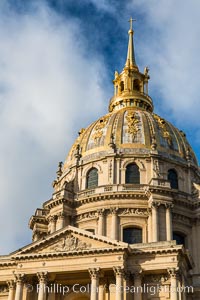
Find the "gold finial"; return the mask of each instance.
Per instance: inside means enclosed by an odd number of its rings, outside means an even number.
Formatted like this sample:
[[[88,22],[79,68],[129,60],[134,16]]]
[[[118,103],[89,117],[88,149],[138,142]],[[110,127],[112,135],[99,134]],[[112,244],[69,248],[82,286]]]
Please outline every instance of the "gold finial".
[[[131,17],[129,21],[130,23],[130,28],[128,32],[129,36],[128,48],[127,55],[127,59],[125,65],[125,67],[130,68],[134,68],[138,69],[137,68],[135,60],[134,48],[133,37],[134,32],[133,29],[133,22],[136,21],[136,20]]]
[[[135,20],[137,19],[133,19],[132,16],[129,20],[130,24],[130,30],[133,30],[133,22],[137,21]]]

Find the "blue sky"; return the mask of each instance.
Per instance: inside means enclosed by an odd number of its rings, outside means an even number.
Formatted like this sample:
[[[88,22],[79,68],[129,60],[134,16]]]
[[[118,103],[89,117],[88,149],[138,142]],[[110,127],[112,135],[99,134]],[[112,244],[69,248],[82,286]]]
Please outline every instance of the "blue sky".
[[[1,0],[0,5],[0,124],[1,128],[0,135],[1,144],[0,171],[1,192],[0,209],[0,220],[1,238],[0,253],[6,253],[16,249],[31,241],[31,233],[27,226],[29,218],[42,203],[50,198],[52,191],[51,182],[54,180],[58,162],[64,159],[80,128],[85,127],[97,118],[107,112],[108,102],[113,92],[112,81],[115,70],[121,71],[126,60],[128,20],[131,16],[138,21],[134,23],[136,60],[141,72],[145,66],[149,66],[151,79],[149,92],[154,102],[156,112],[185,132],[199,159],[200,133],[199,115],[200,107],[199,95],[200,65],[199,55],[200,51],[200,2],[196,0],[187,1],[141,0],[117,1],[101,0],[53,0],[45,1]]]

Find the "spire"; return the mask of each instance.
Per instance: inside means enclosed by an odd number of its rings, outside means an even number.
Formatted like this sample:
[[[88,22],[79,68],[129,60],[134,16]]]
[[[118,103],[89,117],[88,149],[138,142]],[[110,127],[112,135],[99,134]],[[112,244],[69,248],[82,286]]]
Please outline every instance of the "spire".
[[[121,73],[115,72],[115,76],[113,81],[114,87],[114,94],[110,101],[109,106],[109,110],[110,112],[127,107],[135,107],[138,109],[144,110],[152,112],[153,110],[153,104],[152,100],[148,94],[148,81],[150,77],[148,73],[149,71],[148,67],[145,68],[144,73],[140,72],[135,60],[134,48],[133,37],[134,32],[133,29],[133,21],[136,21],[131,18],[129,21],[130,23],[130,28],[128,32],[129,36],[128,49],[127,53],[127,57],[125,65]]]
[[[130,28],[128,32],[129,36],[128,48],[127,55],[127,59],[125,65],[125,67],[132,68],[136,67],[137,69],[135,58],[134,48],[133,37],[134,32],[133,29],[133,22],[137,20],[130,18],[129,23],[130,21]]]

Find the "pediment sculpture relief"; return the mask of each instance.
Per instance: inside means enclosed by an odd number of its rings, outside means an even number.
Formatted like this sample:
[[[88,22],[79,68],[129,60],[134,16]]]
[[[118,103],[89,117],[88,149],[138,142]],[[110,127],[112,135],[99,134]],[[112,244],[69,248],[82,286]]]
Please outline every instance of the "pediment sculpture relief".
[[[58,252],[67,251],[81,250],[91,248],[91,244],[87,244],[86,242],[82,241],[78,238],[72,235],[68,235],[67,237],[62,238],[62,240],[58,242],[58,243],[54,245],[49,248],[50,251]]]

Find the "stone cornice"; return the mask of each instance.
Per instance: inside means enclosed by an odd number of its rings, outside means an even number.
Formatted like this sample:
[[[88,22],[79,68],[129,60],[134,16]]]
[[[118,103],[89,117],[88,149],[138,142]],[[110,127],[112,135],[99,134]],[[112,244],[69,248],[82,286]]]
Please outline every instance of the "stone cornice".
[[[119,247],[119,246],[115,248],[109,248],[87,249],[74,251],[60,252],[35,253],[21,254],[17,256],[10,258],[16,261],[37,259],[41,259],[67,257],[74,257],[86,255],[101,254],[112,253],[125,252],[130,255],[153,255],[178,254],[176,255],[183,254],[183,248],[180,246],[176,246],[173,248],[151,248],[147,249],[141,248],[135,249],[131,249],[127,246],[128,247]]]
[[[99,194],[87,195],[89,196],[80,199],[76,199],[75,202],[75,206],[77,207],[83,204],[85,204],[100,201],[112,199],[140,199],[147,200],[147,197],[143,191],[143,193],[135,191],[136,192],[130,191],[126,192],[116,192]]]
[[[46,219],[46,216],[37,216],[33,215],[33,217],[32,215],[29,221],[29,225],[30,229],[33,229],[35,223],[37,223],[47,225],[48,223]]]
[[[182,252],[182,249],[171,248],[168,248],[164,249],[132,249],[131,253],[135,255],[141,255],[152,254],[150,255],[155,254],[163,254],[176,253],[178,254]]]
[[[73,207],[73,202],[71,199],[70,201],[66,199],[62,198],[58,198],[60,199],[51,199],[48,204],[45,204],[45,207],[49,209],[53,209],[52,208],[57,206],[61,204],[66,204],[71,207]]]
[[[12,259],[10,256],[9,260],[5,261],[1,261],[1,256],[0,258],[0,267],[4,267],[2,268],[7,267],[16,267],[17,266],[17,262],[13,260]]]
[[[194,202],[190,202],[190,200],[186,199],[182,199],[174,197],[173,201],[174,201],[175,204],[183,206],[190,209],[194,209],[195,208],[195,204]],[[200,208],[200,204],[199,202],[199,206]]]
[[[20,255],[13,257],[10,258],[16,260],[14,261],[24,260],[28,260],[46,258],[44,259],[50,258],[69,257],[74,257],[86,255],[96,254],[115,253],[121,252],[127,250],[127,248],[123,247],[119,247],[115,248],[104,248],[92,249],[76,250],[78,251],[57,252],[37,253],[20,254]]]

